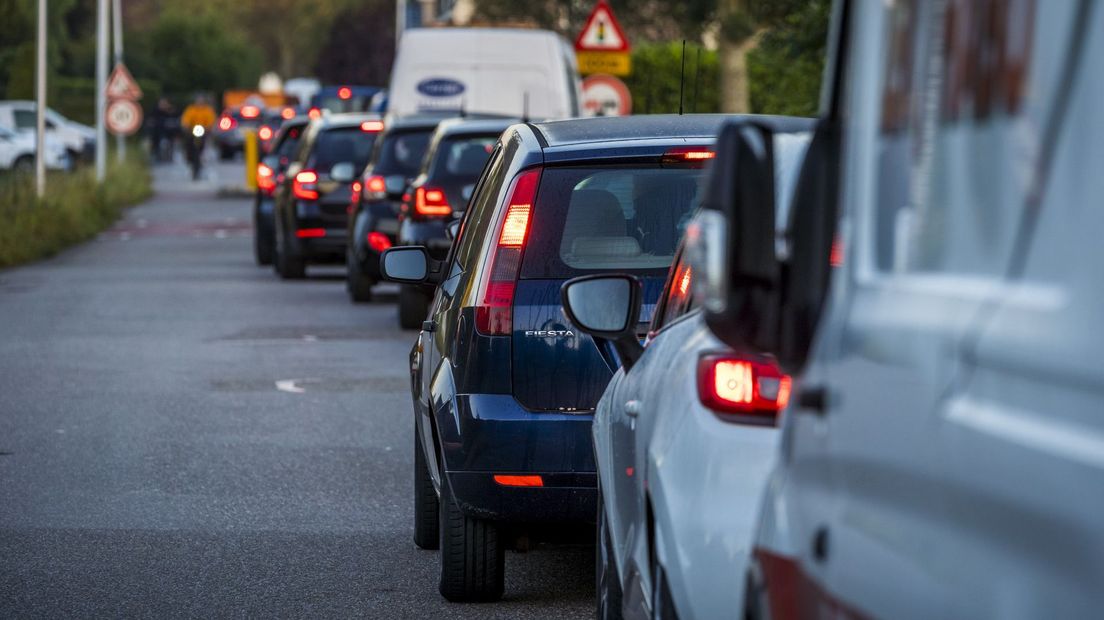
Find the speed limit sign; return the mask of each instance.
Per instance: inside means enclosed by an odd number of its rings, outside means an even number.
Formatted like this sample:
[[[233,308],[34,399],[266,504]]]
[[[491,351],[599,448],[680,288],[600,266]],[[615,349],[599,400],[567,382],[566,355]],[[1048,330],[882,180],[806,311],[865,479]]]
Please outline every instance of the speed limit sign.
[[[122,135],[126,136],[134,134],[141,126],[143,116],[141,108],[137,103],[128,99],[114,99],[109,103],[105,115],[105,119],[108,131],[115,135]]]

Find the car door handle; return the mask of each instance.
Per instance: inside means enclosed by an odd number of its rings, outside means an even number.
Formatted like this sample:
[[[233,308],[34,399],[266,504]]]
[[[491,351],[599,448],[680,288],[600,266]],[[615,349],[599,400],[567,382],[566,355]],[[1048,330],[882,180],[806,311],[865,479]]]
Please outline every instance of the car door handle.
[[[626,401],[624,405],[624,412],[631,417],[635,417],[639,415],[641,407],[640,401],[633,399],[632,400]]]

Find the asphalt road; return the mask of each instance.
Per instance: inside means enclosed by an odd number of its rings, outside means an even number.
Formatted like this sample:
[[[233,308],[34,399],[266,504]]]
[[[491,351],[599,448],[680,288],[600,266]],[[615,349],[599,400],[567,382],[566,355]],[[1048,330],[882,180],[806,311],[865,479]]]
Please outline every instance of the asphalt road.
[[[508,556],[505,601],[484,605],[449,605],[437,593],[438,554],[417,549],[412,543],[412,420],[405,366],[413,334],[398,330],[392,291],[374,304],[355,306],[348,302],[338,269],[311,271],[308,281],[284,283],[252,260],[249,200],[216,198],[215,188],[240,175],[241,164],[215,168],[212,178],[193,184],[178,164],[157,169],[157,197],[132,211],[99,238],[41,263],[0,273],[0,617],[442,617],[567,618],[593,615],[593,549],[556,546]]]

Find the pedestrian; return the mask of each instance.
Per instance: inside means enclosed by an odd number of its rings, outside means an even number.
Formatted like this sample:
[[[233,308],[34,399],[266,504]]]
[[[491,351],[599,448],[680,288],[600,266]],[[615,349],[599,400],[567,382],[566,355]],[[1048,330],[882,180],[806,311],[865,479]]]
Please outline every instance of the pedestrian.
[[[159,162],[171,161],[173,150],[173,125],[175,124],[176,112],[170,101],[165,97],[161,97],[151,116],[151,150],[154,161]]]

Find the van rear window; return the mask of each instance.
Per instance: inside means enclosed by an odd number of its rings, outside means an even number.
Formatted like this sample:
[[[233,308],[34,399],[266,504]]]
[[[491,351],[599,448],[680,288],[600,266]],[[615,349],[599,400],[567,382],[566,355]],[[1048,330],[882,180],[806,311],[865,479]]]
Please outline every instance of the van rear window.
[[[700,202],[700,186],[705,171],[698,168],[663,168],[654,165],[550,168],[543,171],[523,261],[521,278],[565,278],[588,273],[616,270],[645,275],[665,275],[674,258],[680,240],[691,215]]]

